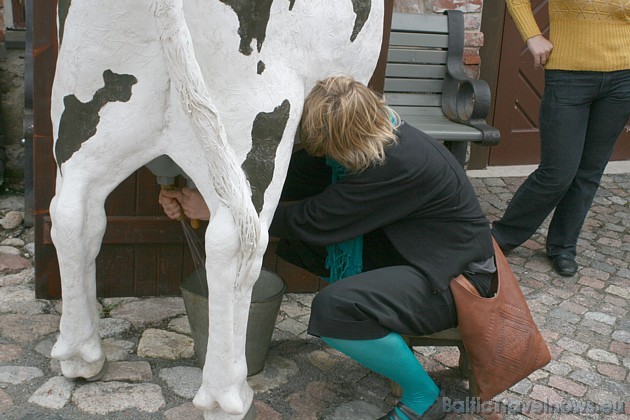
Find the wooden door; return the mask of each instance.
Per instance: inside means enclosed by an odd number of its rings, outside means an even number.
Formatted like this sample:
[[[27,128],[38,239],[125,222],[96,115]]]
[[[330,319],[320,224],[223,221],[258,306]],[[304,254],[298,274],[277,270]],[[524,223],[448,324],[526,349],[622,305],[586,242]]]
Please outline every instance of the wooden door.
[[[504,4],[497,5],[495,1],[486,1],[484,10],[482,30],[485,35],[486,42],[482,52],[482,78],[487,79],[493,88],[494,97],[493,104],[494,108],[490,120],[502,132],[500,145],[489,148],[487,162],[489,166],[537,164],[539,160],[538,112],[544,85],[544,69],[534,69],[532,56],[529,52]],[[548,37],[549,21],[547,0],[531,0],[534,15],[543,33]],[[617,143],[612,160],[630,160],[630,121]]]
[[[97,289],[99,297],[178,295],[180,281],[195,269],[181,225],[164,217],[157,201],[159,187],[155,178],[145,167],[132,175],[110,194],[106,203],[108,223],[101,250],[96,262],[97,272]],[[36,297],[48,299],[61,297],[59,271],[55,250],[50,237],[50,219],[48,210],[55,187],[56,168],[53,157],[53,139],[50,115],[50,96],[57,54],[56,21],[56,1],[37,1],[28,6],[32,25],[32,55],[27,62],[32,68],[25,72],[31,79],[26,82],[32,89],[33,136],[32,141],[33,170],[32,183],[32,200],[36,255],[35,262]]]

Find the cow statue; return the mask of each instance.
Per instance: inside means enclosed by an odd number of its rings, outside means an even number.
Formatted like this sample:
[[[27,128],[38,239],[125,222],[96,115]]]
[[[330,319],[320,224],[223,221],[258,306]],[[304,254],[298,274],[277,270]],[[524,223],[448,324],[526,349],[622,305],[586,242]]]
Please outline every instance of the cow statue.
[[[191,178],[210,208],[212,217],[205,233],[206,267],[209,295],[209,337],[202,384],[193,401],[207,419],[243,419],[253,400],[253,391],[246,382],[245,337],[252,288],[259,274],[268,239],[267,231],[280,196],[306,95],[317,80],[343,73],[367,84],[376,66],[382,40],[384,6],[382,0],[59,0],[59,51],[51,103],[57,170],[56,193],[51,203],[52,237],[57,253],[62,284],[63,311],[59,337],[52,350],[52,357],[61,361],[62,374],[67,377],[98,378],[106,363],[97,328],[99,316],[96,305],[95,262],[106,227],[105,201],[110,192],[136,170],[159,156],[167,155]]]

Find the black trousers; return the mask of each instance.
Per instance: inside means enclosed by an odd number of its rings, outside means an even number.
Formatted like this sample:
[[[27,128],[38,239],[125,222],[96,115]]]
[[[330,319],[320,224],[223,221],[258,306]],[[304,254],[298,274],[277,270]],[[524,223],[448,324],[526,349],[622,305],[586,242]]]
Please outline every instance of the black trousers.
[[[380,228],[363,236],[363,272],[328,285],[318,293],[312,304],[308,333],[312,335],[344,339],[374,339],[383,337],[392,331],[407,335],[422,335],[436,332],[457,326],[457,315],[453,297],[449,289],[437,294],[429,281],[418,269],[411,266],[397,251]],[[323,159],[311,157],[299,150],[292,158],[283,194],[284,200],[298,200],[317,193],[329,185],[331,174]],[[328,276],[325,266],[326,248],[313,246],[296,240],[281,240],[278,245],[277,255],[289,262],[317,275]],[[488,290],[490,286],[490,280],[485,278],[475,286]]]

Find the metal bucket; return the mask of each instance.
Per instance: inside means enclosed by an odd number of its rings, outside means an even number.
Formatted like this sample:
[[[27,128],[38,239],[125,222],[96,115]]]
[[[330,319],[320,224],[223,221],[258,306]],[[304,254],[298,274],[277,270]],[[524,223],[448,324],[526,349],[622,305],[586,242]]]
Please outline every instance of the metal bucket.
[[[264,367],[275,324],[279,311],[283,295],[287,287],[286,283],[276,274],[266,269],[262,269],[259,277],[253,287],[246,336],[246,357],[249,376],[259,373]],[[201,286],[205,279],[205,270],[198,270],[186,278],[180,287],[186,309],[194,343],[194,348],[199,368],[204,366],[208,337],[208,301],[206,288]]]

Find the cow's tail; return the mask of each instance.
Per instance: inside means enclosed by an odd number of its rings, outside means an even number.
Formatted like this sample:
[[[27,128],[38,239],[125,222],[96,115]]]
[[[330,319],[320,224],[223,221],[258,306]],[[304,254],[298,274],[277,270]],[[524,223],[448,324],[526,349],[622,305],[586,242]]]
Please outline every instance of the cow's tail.
[[[240,275],[247,275],[243,270],[255,253],[260,237],[260,223],[250,197],[250,185],[233,152],[232,148],[227,141],[226,132],[219,115],[213,104],[194,53],[192,39],[185,19],[181,0],[155,0],[152,6],[156,19],[162,49],[171,80],[179,94],[184,111],[191,121],[196,137],[200,142],[209,165],[213,186],[222,202],[230,209],[239,232],[241,265]]]

